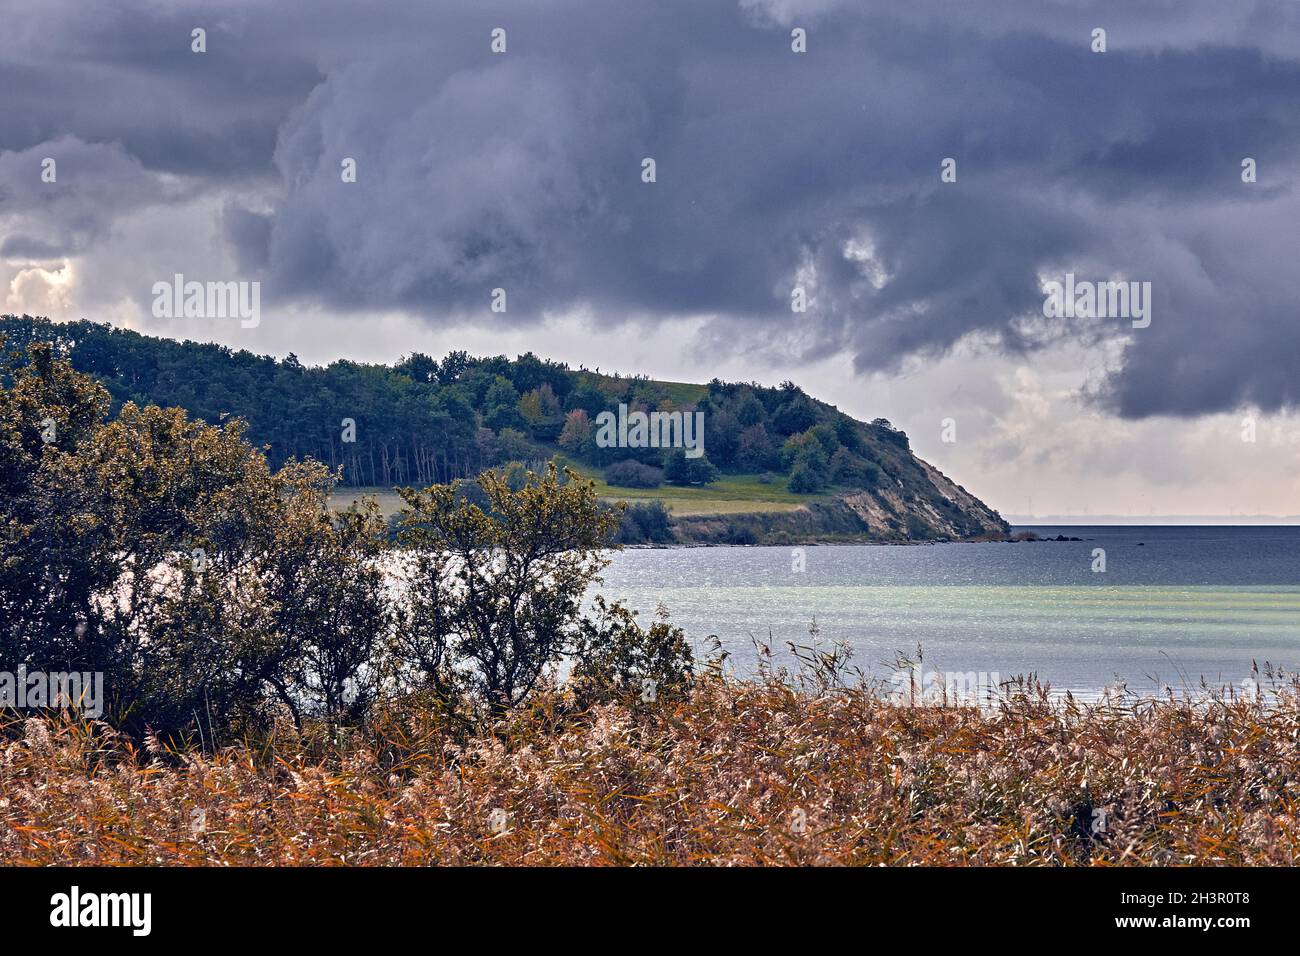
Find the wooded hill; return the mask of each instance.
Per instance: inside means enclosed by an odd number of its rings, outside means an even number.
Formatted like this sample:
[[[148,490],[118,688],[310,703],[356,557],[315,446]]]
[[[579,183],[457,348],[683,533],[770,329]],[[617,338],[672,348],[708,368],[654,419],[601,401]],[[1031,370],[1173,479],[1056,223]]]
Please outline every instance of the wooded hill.
[[[0,331],[10,351],[39,340],[54,343],[78,370],[97,377],[111,393],[115,410],[127,402],[180,408],[212,424],[237,416],[249,422],[248,439],[264,447],[274,468],[293,458],[313,458],[340,470],[342,484],[360,487],[420,486],[475,476],[485,469],[517,462],[532,464],[559,455],[616,489],[703,485],[737,476],[754,476],[786,497],[818,505],[797,515],[769,515],[762,531],[779,536],[784,523],[795,537],[816,536],[819,525],[834,536],[897,539],[955,538],[1006,533],[1002,517],[913,455],[906,434],[882,418],[863,423],[814,398],[789,381],[773,388],[752,383],[685,384],[578,369],[534,355],[475,357],[458,350],[439,360],[416,352],[392,366],[338,360],[324,367],[307,367],[292,354],[281,360],[215,344],[157,338],[91,321],[56,323],[43,318],[2,316]],[[706,455],[690,459],[680,449],[601,447],[597,441],[596,417],[623,404],[631,411],[703,412]],[[727,540],[727,533],[695,518],[690,540]]]

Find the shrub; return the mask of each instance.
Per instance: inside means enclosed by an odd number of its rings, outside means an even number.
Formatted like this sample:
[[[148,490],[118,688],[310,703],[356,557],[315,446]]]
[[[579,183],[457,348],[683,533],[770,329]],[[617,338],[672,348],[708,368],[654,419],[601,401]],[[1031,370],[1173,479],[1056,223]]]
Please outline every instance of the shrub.
[[[851,452],[845,447],[840,447],[830,460],[830,472],[833,480],[838,484],[854,488],[872,489],[878,486],[883,473],[878,465]]]
[[[604,479],[611,486],[638,488],[655,488],[662,484],[664,477],[664,470],[632,460],[625,460],[613,464],[604,469]]]
[[[668,510],[661,501],[632,502],[625,508],[615,540],[619,544],[667,544],[676,540]]]
[[[666,480],[673,484],[683,485],[708,484],[718,480],[720,473],[704,454],[696,458],[687,458],[682,448],[673,448],[664,457],[664,475]]]
[[[782,467],[789,470],[801,455],[809,455],[816,456],[816,466],[821,470],[828,468],[831,454],[834,449],[838,449],[838,441],[832,436],[828,437],[824,430],[812,429],[791,436],[783,445],[780,456]],[[835,448],[828,446],[827,442],[831,443]]]
[[[608,561],[602,553],[618,522],[617,514],[602,506],[591,483],[570,472],[565,483],[552,463],[544,476],[532,475],[524,487],[512,491],[504,475],[486,471],[477,482],[489,500],[488,510],[459,497],[455,485],[435,485],[423,491],[401,489],[407,508],[399,540],[410,551],[409,584],[396,647],[401,660],[446,700],[465,689],[494,716],[522,702],[577,635],[585,591]]]
[[[574,649],[571,683],[578,705],[584,708],[596,703],[620,701],[633,706],[655,704],[662,700],[680,696],[690,685],[694,663],[692,651],[683,631],[669,623],[666,609],[660,606],[654,623],[647,629],[638,624],[635,613],[618,603],[609,604],[602,596],[596,596],[592,614],[582,622]]]
[[[817,472],[805,462],[800,462],[792,469],[787,488],[793,493],[802,494],[810,494],[820,492],[824,487],[824,483],[818,476]]]
[[[830,459],[820,441],[809,432],[802,435],[796,436],[786,443],[786,450],[793,458],[788,486],[790,491],[796,493],[815,493],[821,491],[829,484],[831,477]]]

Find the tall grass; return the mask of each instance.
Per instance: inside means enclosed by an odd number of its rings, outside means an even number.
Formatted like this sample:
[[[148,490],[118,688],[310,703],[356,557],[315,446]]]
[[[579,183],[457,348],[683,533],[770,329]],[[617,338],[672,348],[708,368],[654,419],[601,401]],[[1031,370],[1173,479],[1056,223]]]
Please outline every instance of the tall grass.
[[[687,695],[650,705],[638,699],[577,712],[562,687],[546,690],[529,706],[492,725],[466,728],[427,702],[410,699],[380,707],[362,729],[296,728],[287,720],[266,738],[219,750],[167,750],[152,740],[140,749],[99,723],[14,719],[0,727],[0,863],[11,864],[694,865],[774,864],[971,865],[1295,864],[1300,856],[1300,686],[1291,678],[1257,701],[1217,695],[1201,700],[1052,701],[1041,688],[1017,688],[991,708],[896,705],[868,687],[802,686],[769,675],[743,682],[714,671],[699,678]]]

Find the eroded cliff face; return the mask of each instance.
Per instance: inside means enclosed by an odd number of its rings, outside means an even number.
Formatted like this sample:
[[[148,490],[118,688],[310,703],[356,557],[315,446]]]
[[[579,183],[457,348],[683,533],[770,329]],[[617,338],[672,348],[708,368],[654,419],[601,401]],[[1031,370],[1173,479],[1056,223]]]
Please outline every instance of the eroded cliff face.
[[[888,480],[876,489],[841,496],[840,500],[861,519],[869,534],[885,539],[906,538],[938,539],[943,538],[963,538],[1007,534],[1010,528],[999,515],[974,496],[957,485],[927,462],[915,459],[932,488],[932,493],[907,495],[898,487],[891,487]]]
[[[681,543],[712,544],[791,544],[825,542],[886,542],[958,540],[987,537],[1003,537],[1009,533],[1009,526],[996,512],[926,462],[912,458],[924,479],[906,490],[898,479],[887,476],[873,489],[838,495],[829,500],[814,501],[796,511],[717,515],[692,515],[673,519]]]

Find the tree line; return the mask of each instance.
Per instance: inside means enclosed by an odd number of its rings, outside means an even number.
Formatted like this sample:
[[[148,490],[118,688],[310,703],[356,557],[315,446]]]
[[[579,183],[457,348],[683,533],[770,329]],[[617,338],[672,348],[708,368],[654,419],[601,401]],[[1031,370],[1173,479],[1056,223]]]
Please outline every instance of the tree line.
[[[611,484],[639,488],[660,483],[704,484],[726,474],[783,475],[794,493],[875,487],[887,475],[920,488],[906,435],[882,418],[866,424],[814,400],[789,381],[777,387],[714,380],[706,386],[681,385],[569,367],[534,355],[475,357],[458,350],[439,360],[417,352],[390,366],[341,360],[322,367],[307,367],[292,354],[281,360],[215,344],[171,341],[88,321],[54,323],[42,318],[0,316],[0,331],[15,348],[43,342],[105,388],[114,414],[128,403],[184,408],[191,417],[215,426],[236,418],[247,423],[245,438],[264,450],[272,469],[306,458],[322,462],[348,486],[424,485],[473,477],[488,467],[545,460],[560,452],[575,462],[604,470]],[[704,412],[705,455],[692,459],[680,449],[600,447],[594,422],[598,415],[623,403],[633,411]]]

